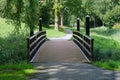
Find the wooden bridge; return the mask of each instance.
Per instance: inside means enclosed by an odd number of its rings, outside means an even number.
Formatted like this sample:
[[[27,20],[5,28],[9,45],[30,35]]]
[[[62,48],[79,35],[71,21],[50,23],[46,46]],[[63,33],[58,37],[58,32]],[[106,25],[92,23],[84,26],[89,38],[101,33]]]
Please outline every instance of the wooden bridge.
[[[93,53],[93,39],[88,35],[83,35],[83,34],[79,32],[79,21],[77,21],[78,27],[77,26],[78,30],[77,28],[78,31],[73,31],[73,36],[72,40],[48,40],[46,36],[46,31],[42,31],[41,24],[41,20],[40,23],[40,31],[36,33],[32,36],[27,39],[28,41],[28,52],[27,57],[28,55],[28,60],[32,62],[89,62],[94,60]],[[88,30],[85,31],[89,32]],[[90,26],[88,25],[87,25],[88,27]]]
[[[88,36],[84,36],[84,35],[77,31],[74,31],[73,34],[73,39],[71,40],[47,40],[46,35],[46,31],[41,31],[28,38],[28,59],[32,62],[89,62],[93,60],[93,39]]]

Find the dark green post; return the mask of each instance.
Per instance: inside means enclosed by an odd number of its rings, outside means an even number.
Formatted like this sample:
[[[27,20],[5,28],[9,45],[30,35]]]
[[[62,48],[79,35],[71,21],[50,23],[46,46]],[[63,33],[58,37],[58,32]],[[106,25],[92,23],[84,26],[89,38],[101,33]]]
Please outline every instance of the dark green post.
[[[88,14],[86,17],[86,35],[89,36],[90,34],[90,16]]]
[[[92,39],[91,42],[91,53],[92,55],[91,60],[94,61],[94,55],[93,51],[94,45],[94,39]]]
[[[42,18],[40,18],[39,21],[39,31],[42,31]]]
[[[32,30],[30,30],[30,36],[33,36],[34,35],[34,31]]]
[[[77,31],[80,31],[80,20],[81,19],[77,18]]]
[[[29,44],[30,46],[30,41],[28,37],[27,39],[27,57],[28,63],[30,61],[30,57],[29,52],[30,54],[30,49]]]

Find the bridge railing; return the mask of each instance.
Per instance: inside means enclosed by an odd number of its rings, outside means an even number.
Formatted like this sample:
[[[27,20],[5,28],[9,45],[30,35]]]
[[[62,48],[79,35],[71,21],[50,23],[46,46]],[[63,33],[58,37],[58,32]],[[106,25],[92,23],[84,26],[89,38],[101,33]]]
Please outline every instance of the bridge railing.
[[[28,47],[28,51],[27,55],[29,62],[31,60],[36,53],[40,47],[46,40],[46,31],[40,31],[36,33],[32,36],[28,38],[27,39],[28,46],[26,47]]]
[[[93,53],[93,41],[95,40],[90,37],[86,35],[84,35],[81,33],[77,31],[73,31],[73,41],[78,45],[81,50],[87,57],[89,59],[93,61],[94,60]]]

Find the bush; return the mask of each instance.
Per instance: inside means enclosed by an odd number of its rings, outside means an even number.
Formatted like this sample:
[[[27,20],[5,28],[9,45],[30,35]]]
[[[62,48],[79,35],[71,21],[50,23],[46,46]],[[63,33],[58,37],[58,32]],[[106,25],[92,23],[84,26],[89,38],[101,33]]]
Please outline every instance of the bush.
[[[44,26],[48,26],[50,22],[50,19],[52,22],[51,15],[53,18],[53,14],[51,10],[52,10],[52,2],[50,3],[46,1],[42,4],[40,4],[40,17],[42,18],[42,22]]]
[[[26,50],[27,46],[26,41],[26,35],[25,37],[24,33],[19,34],[11,33],[8,37],[2,38],[1,37],[0,44],[0,64],[2,64],[12,62],[12,63],[19,62],[23,60],[26,60],[27,59],[26,54],[27,56],[27,50],[26,52],[27,48]]]
[[[109,26],[109,28],[112,28],[113,25],[116,25],[114,24],[120,22],[120,13],[119,9],[120,11],[120,6],[116,5],[118,6],[116,6],[111,10],[108,11],[104,17],[105,24]]]
[[[94,55],[95,61],[106,61],[111,59],[117,61],[115,60],[120,60],[120,43],[115,40],[115,37],[113,40],[112,35],[114,34],[118,32],[119,32],[119,30],[115,30],[111,29],[109,31],[109,29],[105,31],[106,30],[102,31],[99,29],[99,31],[96,30],[95,32],[93,29],[94,35],[95,36],[91,36],[95,39],[94,44]]]

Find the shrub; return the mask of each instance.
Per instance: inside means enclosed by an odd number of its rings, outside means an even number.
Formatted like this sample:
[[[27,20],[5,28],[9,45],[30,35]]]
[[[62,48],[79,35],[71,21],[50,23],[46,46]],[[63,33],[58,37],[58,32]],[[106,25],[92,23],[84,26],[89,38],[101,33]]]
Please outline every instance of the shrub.
[[[2,64],[12,62],[12,63],[19,62],[23,60],[24,60],[28,59],[26,57],[27,52],[26,51],[27,44],[26,46],[26,35],[25,37],[24,33],[19,34],[11,33],[8,37],[2,38],[0,41],[0,48],[1,46],[0,51],[0,64]]]

